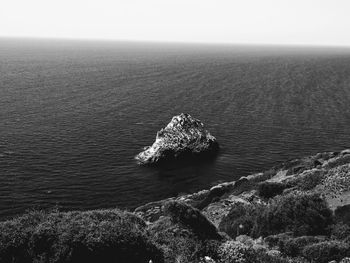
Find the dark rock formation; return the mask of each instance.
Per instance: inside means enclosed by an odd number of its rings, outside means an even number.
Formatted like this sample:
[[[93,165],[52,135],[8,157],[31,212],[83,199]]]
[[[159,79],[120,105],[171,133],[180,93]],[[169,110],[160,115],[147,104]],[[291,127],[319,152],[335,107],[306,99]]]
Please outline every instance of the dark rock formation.
[[[210,134],[207,130],[205,130],[202,122],[192,117],[188,114],[181,113],[180,115],[174,116],[168,125],[164,128],[157,132],[156,139],[152,146],[145,147],[144,151],[138,154],[135,158],[141,164],[155,164],[166,163],[174,161],[187,160],[199,157],[210,157],[216,154],[219,147],[215,137]]]

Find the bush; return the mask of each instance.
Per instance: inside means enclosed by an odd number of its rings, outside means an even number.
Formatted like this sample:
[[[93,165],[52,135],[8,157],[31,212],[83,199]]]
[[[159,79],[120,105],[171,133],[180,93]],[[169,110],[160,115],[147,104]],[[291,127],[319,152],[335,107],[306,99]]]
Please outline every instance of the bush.
[[[324,242],[323,242],[306,246],[303,250],[303,256],[313,262],[324,263],[334,260],[338,261],[344,258],[345,257],[350,255],[349,245],[345,243],[336,241],[326,241]]]
[[[42,212],[31,212],[18,218],[8,221],[0,223],[0,262],[14,262],[18,263],[31,262],[63,262],[68,263],[83,262],[87,263],[92,262],[141,262],[147,262],[151,259],[155,262],[163,262],[163,255],[161,250],[150,239],[146,231],[146,225],[143,220],[133,214],[124,212],[117,210],[95,210],[97,211],[79,212],[67,212],[69,213],[55,212],[48,213]]]
[[[303,191],[307,191],[313,189],[317,186],[321,184],[325,176],[323,170],[310,170],[301,174],[300,176],[295,179],[294,183],[299,189]]]
[[[350,243],[350,226],[346,224],[342,223],[338,223],[332,226],[331,227],[331,236],[333,239],[340,240],[345,242]]]
[[[298,193],[292,193],[276,197],[267,205],[237,203],[222,220],[219,226],[220,230],[225,232],[230,236],[234,238],[238,235],[244,234],[254,237],[267,236],[287,232],[292,232],[295,236],[306,235],[323,235],[328,233],[329,227],[333,222],[333,217],[332,212],[328,207],[325,201],[317,193],[306,193],[300,192]]]
[[[264,240],[268,245],[270,247],[282,247],[284,242],[292,237],[293,232],[288,232],[286,233],[282,233],[274,235],[270,235],[265,238]]]
[[[326,202],[316,193],[292,193],[274,198],[270,204],[264,208],[262,212],[258,214],[254,228],[252,232],[253,236],[264,236],[292,231],[295,235],[321,235],[326,234],[329,226],[333,221],[332,211],[328,207]]]
[[[268,251],[258,250],[259,251],[255,251],[255,259],[254,263],[297,263],[296,261],[285,258],[282,257],[280,252],[279,254],[278,251],[274,251],[272,250]]]
[[[271,198],[281,194],[286,187],[286,185],[282,183],[276,182],[270,182],[266,181],[258,184],[258,192],[260,197],[267,198]]]
[[[168,217],[164,217],[150,225],[148,229],[151,235],[154,242],[160,245],[163,249],[166,262],[182,262],[186,263],[191,262],[198,262],[201,257],[208,256],[215,259],[217,258],[217,253],[220,242],[216,240],[202,240],[198,238],[196,234],[189,229],[182,226],[182,224],[174,224]]]
[[[282,257],[278,251],[270,251],[266,250],[266,248],[258,246],[251,246],[235,241],[227,241],[220,246],[219,253],[219,262],[222,263],[253,263],[290,263],[291,261]]]
[[[311,244],[318,243],[325,240],[325,238],[312,236],[302,236],[300,237],[287,239],[279,243],[280,250],[287,255],[292,257],[301,256],[303,248]]]
[[[345,223],[343,224],[348,224],[350,227],[350,205],[343,205],[345,206],[340,206],[336,208],[335,212],[335,216],[336,220]]]
[[[227,262],[247,263],[251,263],[255,262],[256,256],[255,258],[255,253],[252,248],[239,242],[233,241],[228,241],[224,243],[220,246],[219,253],[220,262],[226,263]]]
[[[219,230],[227,233],[230,237],[234,238],[240,235],[250,235],[253,228],[256,222],[256,219],[258,215],[263,209],[261,205],[256,204],[256,205],[241,203],[234,204],[234,205],[229,212],[221,221],[219,225]]]
[[[182,202],[173,201],[169,201],[169,202],[165,204],[164,209],[165,214],[169,216],[174,223],[180,223],[192,230],[196,235],[202,239],[219,239],[222,237],[218,233],[216,227],[197,209],[193,207]]]

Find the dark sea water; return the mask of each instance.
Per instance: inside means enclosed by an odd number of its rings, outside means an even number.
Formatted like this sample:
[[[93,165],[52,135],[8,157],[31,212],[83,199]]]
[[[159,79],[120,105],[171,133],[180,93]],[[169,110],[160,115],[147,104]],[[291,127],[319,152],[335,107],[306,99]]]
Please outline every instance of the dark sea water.
[[[148,202],[209,187],[217,182],[233,180],[245,175],[264,170],[283,161],[324,151],[335,151],[350,147],[350,51],[345,49],[221,46],[135,43],[29,40],[18,40],[1,39],[0,47],[0,218],[5,218],[22,212],[30,208],[47,208],[57,206],[64,210],[120,207],[130,209]],[[201,120],[212,134],[216,136],[222,148],[218,157],[211,162],[199,163],[190,166],[165,169],[139,167],[133,158],[141,149],[154,141],[157,130],[165,126],[173,115],[186,112]]]

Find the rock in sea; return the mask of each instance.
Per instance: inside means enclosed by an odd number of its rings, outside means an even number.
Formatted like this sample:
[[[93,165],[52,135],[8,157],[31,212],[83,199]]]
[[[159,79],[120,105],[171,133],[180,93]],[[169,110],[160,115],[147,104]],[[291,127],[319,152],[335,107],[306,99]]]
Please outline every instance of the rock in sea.
[[[158,164],[181,161],[187,161],[199,158],[213,157],[217,153],[219,146],[216,138],[209,133],[204,127],[203,123],[199,120],[194,118],[188,114],[181,113],[181,114],[173,117],[166,127],[157,132],[156,140],[152,145],[144,148],[145,149],[134,158],[141,164]]]

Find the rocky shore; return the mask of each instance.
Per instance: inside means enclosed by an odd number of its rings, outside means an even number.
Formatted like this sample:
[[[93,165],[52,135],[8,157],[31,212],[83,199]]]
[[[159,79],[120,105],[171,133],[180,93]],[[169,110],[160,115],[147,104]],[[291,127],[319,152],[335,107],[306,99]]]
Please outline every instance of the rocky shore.
[[[41,262],[90,263],[103,262],[138,263],[142,262],[163,263],[343,263],[350,263],[350,149],[339,152],[327,152],[289,161],[276,166],[267,171],[250,175],[231,182],[221,183],[209,189],[186,195],[166,199],[140,206],[132,212],[122,211],[118,209],[61,212],[56,210],[50,211],[32,211],[11,220],[0,222],[0,262],[8,263],[19,262]]]
[[[164,204],[170,201],[180,201],[199,209],[214,225],[218,226],[223,218],[234,204],[238,202],[249,203],[260,202],[264,202],[258,194],[257,185],[262,182],[271,182],[286,183],[296,181],[308,176],[319,175],[326,178],[325,183],[318,186],[322,191],[329,205],[333,211],[340,207],[346,207],[350,210],[350,148],[339,152],[326,152],[303,158],[291,160],[276,166],[267,171],[246,176],[234,181],[222,183],[208,189],[186,195],[166,199],[146,204],[136,208],[134,212],[146,220],[152,222],[156,221],[163,215],[162,208]]]

